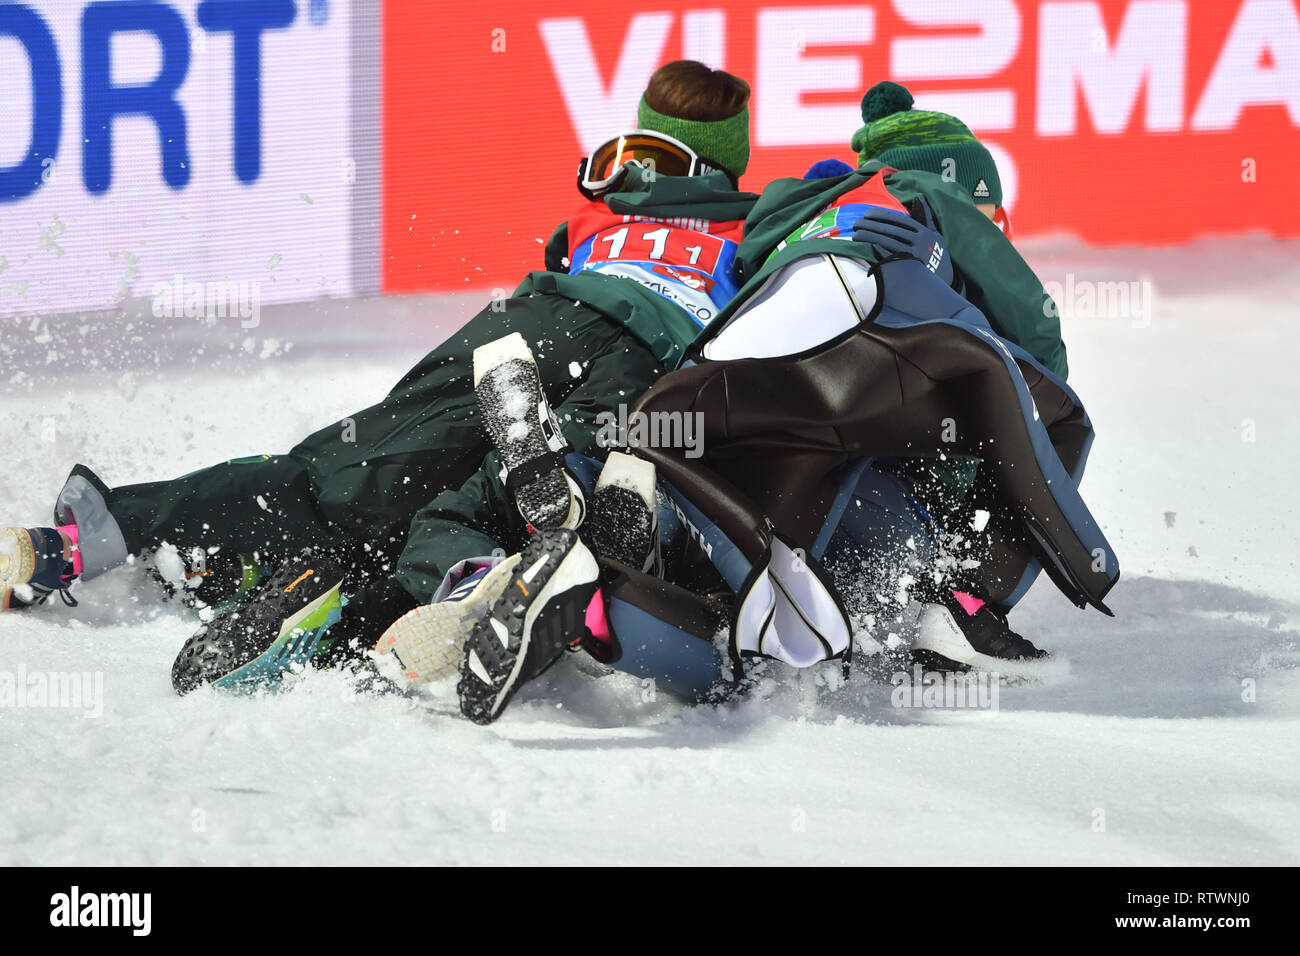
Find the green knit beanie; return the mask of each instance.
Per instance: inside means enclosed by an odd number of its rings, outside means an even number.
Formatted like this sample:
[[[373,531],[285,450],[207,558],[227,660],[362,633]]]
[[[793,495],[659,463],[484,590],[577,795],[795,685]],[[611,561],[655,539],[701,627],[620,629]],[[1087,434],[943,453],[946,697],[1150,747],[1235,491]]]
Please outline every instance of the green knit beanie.
[[[659,113],[650,107],[643,94],[638,107],[638,127],[666,134],[687,145],[701,157],[719,164],[738,179],[746,171],[750,153],[749,130],[749,112],[747,106],[735,115],[726,119],[714,121],[687,120]]]
[[[865,125],[853,135],[850,147],[859,153],[861,163],[872,159],[901,170],[920,170],[935,173],[950,181],[954,180],[966,190],[974,202],[1001,205],[1002,193],[999,176],[991,154],[961,121],[945,113],[912,109],[913,97],[904,86],[884,80],[869,89],[862,99],[861,111]]]

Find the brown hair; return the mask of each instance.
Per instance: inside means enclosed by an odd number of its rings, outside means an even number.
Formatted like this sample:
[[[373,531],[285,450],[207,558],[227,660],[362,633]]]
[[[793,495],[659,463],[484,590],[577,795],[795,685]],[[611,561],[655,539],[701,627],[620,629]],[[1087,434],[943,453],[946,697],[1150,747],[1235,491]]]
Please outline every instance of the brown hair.
[[[681,119],[699,121],[717,121],[735,116],[747,105],[751,92],[749,84],[739,77],[721,70],[714,70],[699,62],[691,60],[677,60],[669,63],[657,69],[650,79],[645,92],[646,103],[656,112]]]

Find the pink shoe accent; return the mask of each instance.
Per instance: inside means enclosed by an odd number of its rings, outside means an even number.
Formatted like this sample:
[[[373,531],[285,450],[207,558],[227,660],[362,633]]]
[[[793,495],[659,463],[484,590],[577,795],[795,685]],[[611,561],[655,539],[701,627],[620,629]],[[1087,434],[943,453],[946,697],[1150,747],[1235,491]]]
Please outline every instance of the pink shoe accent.
[[[72,544],[71,559],[73,566],[73,573],[77,575],[82,574],[83,570],[82,554],[79,549],[78,543],[79,539],[78,534],[78,529],[76,524],[68,524],[70,525],[60,526],[56,529],[63,534],[67,535]]]
[[[611,644],[610,629],[602,589],[597,589],[586,611],[585,623],[595,639],[606,645]]]
[[[967,614],[973,616],[984,606],[986,602],[965,592],[957,591],[952,591],[953,595]]]

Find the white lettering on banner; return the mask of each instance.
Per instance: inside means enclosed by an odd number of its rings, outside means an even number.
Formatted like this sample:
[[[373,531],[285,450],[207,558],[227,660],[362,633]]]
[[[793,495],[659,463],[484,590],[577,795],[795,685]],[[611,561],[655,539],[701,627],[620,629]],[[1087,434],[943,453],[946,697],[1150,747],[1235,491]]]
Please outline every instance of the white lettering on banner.
[[[603,82],[585,21],[581,18],[543,19],[539,27],[552,67],[583,152],[588,152],[610,136],[610,122],[632,122],[641,96],[650,77],[661,61],[675,17],[669,13],[639,13],[631,19],[613,78],[608,86]]]
[[[580,17],[541,19],[539,26],[548,57],[582,150],[588,152],[610,135],[610,121],[631,122],[649,77],[661,62],[675,18],[673,13],[637,13],[630,21],[613,77],[608,85],[602,80],[586,21]],[[682,58],[698,60],[715,69],[725,69],[726,11],[715,9],[688,11],[681,18]]]
[[[1016,104],[1015,91],[1008,89],[980,91],[942,91],[914,95],[914,109],[945,112],[958,117],[973,131],[1004,131],[1013,129],[1016,121]]]
[[[682,20],[682,34],[683,58],[698,61],[714,69],[725,69],[725,41],[726,15],[724,10],[698,10],[684,13]]]
[[[1020,47],[1021,25],[1019,10],[1013,0],[894,0],[894,10],[910,24],[923,27],[976,26],[980,32],[951,35],[929,33],[919,36],[899,36],[891,42],[889,77],[896,80],[992,76],[1010,65]]]
[[[0,111],[0,185],[0,219],[8,268],[0,279],[0,315],[113,308],[127,298],[148,297],[179,273],[204,289],[259,288],[258,305],[352,292],[351,236],[354,186],[338,173],[351,156],[351,0],[337,0],[313,16],[305,4],[183,0],[142,4],[82,2],[5,4],[12,33],[0,39]],[[15,168],[35,151],[50,161],[44,172]]]
[[[756,95],[755,144],[766,147],[842,143],[861,122],[859,102],[863,89],[862,59],[857,56],[813,56],[806,48],[819,44],[870,44],[875,36],[875,10],[869,6],[762,8],[757,15],[757,48],[755,78],[760,95]],[[804,105],[800,99],[805,92],[843,92],[845,105]],[[878,63],[869,73],[882,72]]]
[[[1300,125],[1300,18],[1292,0],[1247,0],[1241,7],[1191,120],[1191,128],[1198,130],[1226,130],[1236,126],[1243,106],[1259,104],[1285,104],[1292,124]],[[1261,67],[1260,63],[1266,50],[1272,57],[1272,66]]]
[[[895,0],[895,10],[911,24],[928,27],[976,24],[981,32],[973,36],[928,35],[919,37],[897,37],[891,44],[889,76],[899,81],[918,79],[992,76],[1010,64],[1018,51],[1021,39],[1021,22],[1019,10],[1011,0],[971,0],[940,2],[932,0]],[[1016,98],[1014,90],[1004,88],[988,90],[939,91],[915,95],[915,109],[943,111],[959,117],[976,133],[1012,130],[1016,119]]]
[[[1093,130],[1115,136],[1131,128],[1140,100],[1143,104],[1142,127],[1154,133],[1185,129],[1188,16],[1197,9],[1184,0],[1132,0],[1111,36],[1098,1],[1044,2],[1037,8],[1037,22],[1024,23],[1015,0],[893,0],[893,10],[919,33],[890,37],[887,68],[875,50],[877,5],[760,7],[755,14],[754,143],[762,147],[844,145],[847,133],[860,126],[860,98],[868,79],[886,75],[903,82],[997,77],[1022,52],[1026,28],[1037,33],[1036,133],[1047,137],[1076,134],[1082,108]],[[1193,129],[1231,129],[1247,105],[1282,104],[1300,126],[1300,21],[1293,0],[1243,0],[1190,124]],[[606,85],[599,74],[586,21],[580,17],[543,20],[540,25],[552,67],[584,151],[606,137],[613,117],[631,116],[646,81],[665,56],[676,18],[674,13],[637,13],[630,21],[613,79]],[[961,117],[977,134],[1015,130],[1019,89],[997,88],[930,90],[916,94],[916,109],[940,109]],[[727,11],[706,8],[681,15],[682,54],[720,68],[726,65]],[[861,46],[858,55],[817,55],[817,45]],[[843,102],[806,104],[808,93],[843,93]],[[1005,148],[996,152],[1006,195],[1007,173],[1002,167]]]
[[[1145,84],[1146,129],[1152,131],[1177,131],[1183,126],[1187,4],[1181,0],[1142,0],[1129,4],[1113,44],[1094,45],[1092,37],[1106,35],[1101,11],[1097,3],[1046,3],[1040,8],[1038,58],[1037,132],[1044,136],[1073,134],[1077,129],[1076,88],[1086,102],[1095,130],[1113,135],[1127,130],[1139,96]]]

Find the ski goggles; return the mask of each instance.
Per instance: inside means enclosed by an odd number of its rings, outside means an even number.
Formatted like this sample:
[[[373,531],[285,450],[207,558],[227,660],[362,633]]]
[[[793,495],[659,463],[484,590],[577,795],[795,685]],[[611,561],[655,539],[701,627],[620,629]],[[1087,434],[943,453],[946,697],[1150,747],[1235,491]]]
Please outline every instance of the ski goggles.
[[[578,187],[584,196],[593,200],[620,188],[626,178],[629,165],[635,164],[658,175],[675,176],[694,176],[720,170],[726,172],[715,162],[699,156],[687,145],[669,135],[647,130],[633,130],[602,143],[580,162],[578,173]]]

